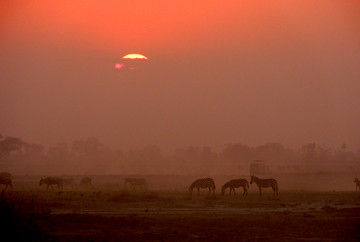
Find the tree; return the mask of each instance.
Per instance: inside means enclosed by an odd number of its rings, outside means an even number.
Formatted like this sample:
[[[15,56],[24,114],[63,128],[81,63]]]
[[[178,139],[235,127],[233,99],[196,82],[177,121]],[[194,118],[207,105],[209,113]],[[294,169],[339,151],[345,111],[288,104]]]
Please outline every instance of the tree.
[[[200,160],[205,164],[208,164],[212,162],[215,162],[217,158],[218,158],[216,153],[212,151],[211,147],[206,146],[202,148],[202,150],[199,155],[200,156]]]
[[[229,159],[233,161],[239,161],[250,160],[252,155],[252,150],[246,145],[245,145],[238,143],[232,144],[234,143],[229,143],[231,144],[226,144],[223,150],[223,153],[224,157]]]
[[[59,158],[63,158],[68,155],[68,147],[67,143],[57,143],[56,145],[49,148],[49,152],[48,152],[50,156]]]
[[[0,141],[0,158],[1,158],[9,154],[14,151],[21,151],[22,146],[23,148],[24,143],[21,139],[14,137],[5,137],[4,139],[2,135],[0,135],[0,139],[3,139],[1,140]]]
[[[72,142],[71,153],[77,156],[84,156],[82,155],[91,156],[96,156],[100,154],[105,148],[103,144],[96,138],[95,137],[91,137],[84,140],[77,140]]]
[[[44,146],[42,144],[32,143],[33,144],[27,143],[25,143],[23,144],[24,152],[26,155],[35,156],[42,156],[44,153]]]
[[[316,158],[317,158],[318,153],[316,149],[316,143],[310,143],[302,146],[302,150],[306,158],[312,160]]]
[[[152,161],[159,160],[161,157],[161,149],[156,145],[148,145],[140,151],[141,158],[145,160]]]

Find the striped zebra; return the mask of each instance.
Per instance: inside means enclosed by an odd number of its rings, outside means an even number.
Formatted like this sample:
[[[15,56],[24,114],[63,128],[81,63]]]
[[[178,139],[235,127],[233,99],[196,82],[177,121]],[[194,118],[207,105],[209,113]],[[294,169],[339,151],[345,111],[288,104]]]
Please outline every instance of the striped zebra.
[[[57,185],[58,189],[61,190],[63,189],[63,182],[61,178],[55,177],[48,177],[40,179],[39,185],[42,186],[44,184],[48,185],[47,186],[47,191],[49,187],[53,187],[53,185]]]
[[[230,188],[230,192],[229,195],[231,195],[232,190],[235,196],[236,195],[235,190],[235,188],[238,188],[243,187],[243,196],[247,195],[248,191],[249,185],[248,181],[245,179],[233,179],[229,181],[222,186],[222,195],[224,195],[227,188]]]
[[[81,179],[80,184],[82,186],[92,186],[92,179],[93,178],[85,177]]]
[[[360,181],[357,177],[356,179],[355,177],[354,182],[356,186],[356,191],[358,191],[359,190],[360,192]]]
[[[5,178],[13,179],[13,177],[11,173],[7,172],[1,172],[0,175],[0,177]]]
[[[145,179],[141,178],[126,178],[124,184],[124,188],[126,189],[129,185],[131,189],[135,190],[136,187],[138,187],[143,190],[143,189],[147,190],[148,183],[147,183]]]
[[[0,176],[0,184],[5,185],[5,189],[6,191],[9,186],[12,190],[12,179],[8,177]]]
[[[209,194],[210,194],[212,190],[214,196],[215,192],[215,188],[216,189],[214,180],[211,178],[201,178],[203,179],[198,179],[193,182],[190,186],[189,189],[190,196],[191,196],[194,188],[196,188],[199,196],[200,194],[200,188],[208,188],[209,190]]]
[[[250,184],[254,183],[253,182],[258,186],[259,190],[259,194],[261,197],[262,193],[262,188],[266,188],[271,187],[273,189],[274,193],[274,194],[278,195],[278,184],[276,180],[272,178],[266,179],[261,179],[255,176],[251,176],[251,180]]]

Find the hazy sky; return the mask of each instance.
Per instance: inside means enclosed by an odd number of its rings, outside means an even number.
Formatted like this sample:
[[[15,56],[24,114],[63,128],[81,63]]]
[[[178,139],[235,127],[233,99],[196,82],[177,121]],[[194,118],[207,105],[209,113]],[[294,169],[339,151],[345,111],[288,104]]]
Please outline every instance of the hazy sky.
[[[116,147],[141,147],[152,143],[168,150],[190,145],[220,147],[229,142],[239,142],[253,146],[271,142],[279,142],[290,148],[296,148],[311,141],[325,146],[338,147],[345,142],[351,150],[360,149],[360,1],[325,0],[311,1],[195,1],[150,1],[144,0],[114,1],[0,1],[0,135],[19,137],[27,141],[51,145],[95,136],[104,143]],[[150,59],[146,65],[131,72],[115,69],[114,65],[127,53],[141,53]]]

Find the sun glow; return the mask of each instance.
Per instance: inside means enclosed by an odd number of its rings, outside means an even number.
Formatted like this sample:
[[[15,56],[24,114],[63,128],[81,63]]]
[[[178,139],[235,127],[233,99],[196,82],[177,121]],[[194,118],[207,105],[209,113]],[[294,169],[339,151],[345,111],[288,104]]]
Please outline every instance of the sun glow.
[[[121,58],[126,59],[136,59],[149,60],[146,56],[139,54],[128,54],[123,57]]]
[[[116,63],[115,66],[116,69],[120,69],[125,66],[123,65],[125,64],[120,63]]]

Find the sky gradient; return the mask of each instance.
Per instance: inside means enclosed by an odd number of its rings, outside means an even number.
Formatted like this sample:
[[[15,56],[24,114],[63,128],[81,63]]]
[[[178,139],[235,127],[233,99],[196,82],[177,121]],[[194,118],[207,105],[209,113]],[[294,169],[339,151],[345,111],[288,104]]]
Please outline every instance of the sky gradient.
[[[345,142],[352,151],[360,148],[360,14],[360,5],[358,1],[223,1],[157,1],[133,0],[129,1],[1,1],[0,6],[0,78],[0,134],[22,138],[26,141],[52,145],[58,142],[68,142],[89,137],[96,137],[112,147],[142,147],[149,144],[155,144],[169,151],[189,145],[219,147],[227,143],[238,142],[255,146],[270,142],[279,142],[294,149],[306,143],[315,142],[322,146],[339,147]],[[114,65],[127,53],[141,53],[149,58],[148,63],[131,72],[114,69]]]

